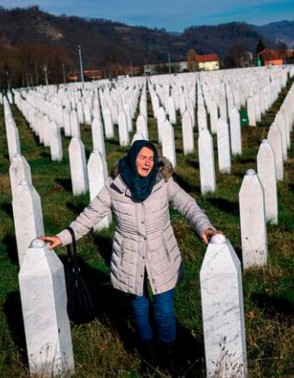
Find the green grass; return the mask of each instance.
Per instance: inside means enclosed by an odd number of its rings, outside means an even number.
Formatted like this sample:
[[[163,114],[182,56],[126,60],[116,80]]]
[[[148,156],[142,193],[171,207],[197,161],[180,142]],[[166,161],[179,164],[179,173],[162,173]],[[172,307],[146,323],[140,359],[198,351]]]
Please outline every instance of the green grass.
[[[249,377],[294,377],[294,254],[293,250],[294,240],[294,153],[292,132],[292,146],[284,166],[284,180],[278,184],[279,210],[279,222],[277,226],[268,225],[268,236],[269,256],[268,265],[262,269],[252,269],[245,272],[243,278],[244,301],[246,317],[246,334]],[[110,285],[108,264],[114,227],[97,234],[91,233],[78,242],[78,248],[82,256],[82,268],[96,304],[96,320],[90,324],[81,326],[72,326],[72,334],[77,377],[140,377],[140,360],[137,350],[137,341],[127,295],[114,290]],[[268,129],[291,84],[290,80],[287,87],[283,90],[278,99],[256,128],[242,127],[243,155],[233,158],[231,175],[217,173],[217,191],[201,197],[197,151],[185,157],[182,153],[180,118],[175,128],[177,155],[176,181],[195,198],[208,215],[214,225],[225,233],[240,257],[241,249],[238,194],[246,170],[250,168],[256,169],[256,156],[261,140],[266,137]],[[9,166],[2,107],[0,107],[0,218],[1,222],[0,235],[0,333],[1,337],[0,352],[0,369],[2,377],[28,377],[18,283],[18,271],[8,170]],[[175,211],[171,211],[171,218],[184,261],[186,275],[176,290],[176,308],[178,327],[178,358],[187,377],[205,377],[205,370],[200,296],[199,273],[206,247],[199,240],[186,220]],[[19,130],[22,153],[30,164],[34,186],[41,197],[46,235],[54,234],[67,226],[89,201],[88,195],[72,197],[68,156],[69,139],[63,137],[64,159],[60,162],[51,162],[49,149],[39,145],[19,111],[13,105],[12,110]],[[108,168],[128,150],[119,146],[116,129],[116,138],[106,142]],[[82,137],[88,157],[92,149],[90,127],[82,126]],[[149,130],[150,140],[156,143],[156,124],[152,116],[149,102]],[[61,248],[58,252],[62,260],[66,251]],[[156,372],[153,376],[164,377],[164,372]],[[195,143],[198,136],[195,129]]]

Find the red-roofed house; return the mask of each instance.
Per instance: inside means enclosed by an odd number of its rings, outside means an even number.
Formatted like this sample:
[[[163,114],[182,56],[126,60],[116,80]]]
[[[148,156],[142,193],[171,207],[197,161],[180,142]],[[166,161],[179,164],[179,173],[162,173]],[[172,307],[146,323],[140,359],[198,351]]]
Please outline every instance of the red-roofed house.
[[[271,50],[266,48],[257,54],[260,58],[261,57],[263,61],[265,66],[272,65],[281,65],[285,63],[286,63],[287,59],[291,58],[292,54],[293,56],[293,51],[289,50],[281,51],[277,51]]]
[[[200,55],[196,54],[196,62],[199,69],[200,70],[210,71],[213,70],[217,70],[220,68],[219,59],[218,55],[213,53],[210,54],[202,55]]]

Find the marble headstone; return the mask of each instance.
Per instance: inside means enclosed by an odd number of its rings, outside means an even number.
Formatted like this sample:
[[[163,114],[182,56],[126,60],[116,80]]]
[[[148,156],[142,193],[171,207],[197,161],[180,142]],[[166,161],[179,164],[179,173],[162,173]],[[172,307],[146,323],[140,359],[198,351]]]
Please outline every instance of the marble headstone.
[[[260,145],[257,156],[257,173],[264,190],[266,220],[274,224],[278,224],[278,209],[277,186],[275,170],[275,158],[273,150],[270,143],[267,139],[264,139]]]
[[[282,181],[283,179],[284,174],[283,159],[282,142],[282,138],[280,130],[277,125],[273,123],[270,127],[268,133],[267,138],[270,143],[274,153],[275,159],[275,166],[276,180],[278,181]]]
[[[26,342],[30,373],[42,377],[67,377],[74,375],[74,364],[70,325],[66,310],[67,300],[63,265],[53,250],[49,250],[44,241],[37,239],[31,242],[27,249],[19,275],[19,282],[23,316]]]
[[[218,161],[219,171],[222,173],[230,173],[231,171],[231,162],[230,145],[229,132],[229,128],[228,124],[226,120],[222,118],[219,118],[217,128],[217,133]]]
[[[264,191],[258,176],[253,169],[249,169],[244,177],[239,193],[240,222],[241,230],[241,242],[242,246],[243,268],[246,269],[255,266],[265,266],[267,262],[268,249],[267,244],[267,234],[265,210]]]
[[[198,144],[199,164],[200,175],[201,193],[204,194],[208,192],[213,192],[216,188],[215,167],[214,158],[213,139],[208,129],[206,128],[200,132],[198,140]]]
[[[71,138],[71,141],[69,145],[69,157],[71,178],[73,195],[77,195],[85,193],[88,191],[88,182],[86,162],[85,147],[83,143],[77,136]]]
[[[14,223],[17,247],[19,265],[21,268],[26,251],[30,244],[31,240],[39,236],[44,235],[44,229],[42,208],[40,196],[35,189],[32,184],[27,182],[26,180],[22,180],[14,191],[12,204]]]
[[[212,237],[205,254],[200,273],[201,297],[204,337],[206,368],[206,377],[229,377],[242,378],[247,377],[247,358],[244,314],[243,295],[241,265],[239,260],[230,242],[224,236],[219,234]]]

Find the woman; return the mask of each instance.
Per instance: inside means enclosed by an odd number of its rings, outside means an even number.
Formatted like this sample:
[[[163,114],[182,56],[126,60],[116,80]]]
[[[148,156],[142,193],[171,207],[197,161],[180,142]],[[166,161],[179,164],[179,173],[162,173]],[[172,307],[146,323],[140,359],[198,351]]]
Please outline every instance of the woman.
[[[151,142],[144,140],[138,140],[133,143],[126,157],[120,160],[118,166],[114,169],[110,178],[97,196],[70,225],[74,231],[77,240],[90,231],[93,226],[112,211],[116,226],[113,241],[113,250],[111,260],[111,281],[115,289],[132,294],[132,305],[142,348],[150,362],[154,364],[154,335],[149,316],[149,308],[150,304],[148,286],[152,294],[154,313],[158,341],[169,368],[173,370],[172,352],[176,337],[176,321],[173,304],[174,298],[174,289],[182,274],[182,265],[180,253],[170,220],[169,207],[175,208],[187,218],[204,243],[208,243],[211,236],[219,232],[215,230],[204,213],[197,205],[195,200],[176,184],[172,177],[172,165],[165,157],[159,163],[157,149]],[[50,243],[50,249],[71,244],[71,236],[68,230],[64,230],[57,235],[52,237],[45,236],[40,239]]]

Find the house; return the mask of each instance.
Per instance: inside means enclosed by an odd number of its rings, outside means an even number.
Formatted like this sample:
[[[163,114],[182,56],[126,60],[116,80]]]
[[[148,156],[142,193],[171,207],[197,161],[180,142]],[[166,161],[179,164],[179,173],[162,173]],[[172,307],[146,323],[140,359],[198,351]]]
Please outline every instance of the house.
[[[293,56],[293,50],[283,50],[279,51],[271,50],[266,48],[257,54],[257,58],[261,58],[265,66],[281,65],[285,64],[289,62]]]
[[[210,53],[212,54],[200,55],[196,54],[195,60],[199,70],[209,71],[213,70],[217,70],[220,68],[219,59],[218,55],[214,53]]]
[[[202,55],[197,54],[192,48],[188,52],[187,57],[188,69],[190,72],[193,71],[203,70],[204,71],[218,70],[220,67],[220,60],[217,54],[213,53]]]

